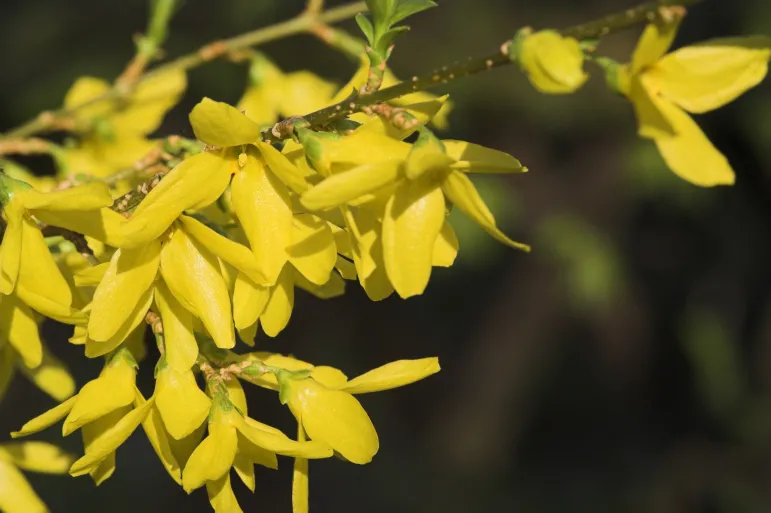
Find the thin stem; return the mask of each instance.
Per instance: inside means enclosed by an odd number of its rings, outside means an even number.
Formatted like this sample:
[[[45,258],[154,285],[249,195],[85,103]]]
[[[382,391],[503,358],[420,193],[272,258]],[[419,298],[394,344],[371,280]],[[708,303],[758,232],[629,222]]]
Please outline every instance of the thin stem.
[[[345,100],[302,117],[302,126],[313,128],[322,129],[355,113],[364,111],[378,104],[392,100],[408,94],[428,89],[462,77],[478,74],[513,62],[509,52],[510,46],[508,40],[494,53],[480,58],[458,61],[440,68],[428,74],[417,76],[393,86],[365,95],[360,95],[355,91]],[[663,0],[656,2],[650,2],[582,24],[569,27],[561,31],[563,35],[581,39],[592,39],[625,29],[641,23],[652,22],[674,9],[680,9],[699,3],[704,0]],[[298,122],[298,117],[282,121],[262,132],[262,140],[269,142],[274,142],[291,137],[294,127]]]
[[[190,69],[231,52],[262,44],[289,36],[305,32],[317,23],[333,24],[353,17],[358,13],[368,11],[365,2],[361,1],[329,9],[318,15],[304,12],[292,19],[237,36],[232,38],[214,42],[206,45],[197,51],[157,67],[142,75],[135,83],[141,83],[159,75],[173,70]],[[53,127],[63,118],[67,118],[79,110],[96,103],[117,98],[126,92],[115,86],[104,94],[71,108],[44,112],[20,126],[5,133],[2,137],[26,137]]]

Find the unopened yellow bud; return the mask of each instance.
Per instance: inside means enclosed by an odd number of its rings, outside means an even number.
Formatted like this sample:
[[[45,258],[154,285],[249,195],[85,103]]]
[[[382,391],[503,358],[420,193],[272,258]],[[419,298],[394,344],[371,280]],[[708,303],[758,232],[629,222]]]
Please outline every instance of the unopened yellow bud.
[[[517,57],[521,68],[527,75],[533,86],[541,92],[549,94],[569,94],[580,88],[587,79],[587,75],[583,69],[584,56],[578,41],[574,38],[564,37],[554,30],[544,30],[524,37],[520,44]]]

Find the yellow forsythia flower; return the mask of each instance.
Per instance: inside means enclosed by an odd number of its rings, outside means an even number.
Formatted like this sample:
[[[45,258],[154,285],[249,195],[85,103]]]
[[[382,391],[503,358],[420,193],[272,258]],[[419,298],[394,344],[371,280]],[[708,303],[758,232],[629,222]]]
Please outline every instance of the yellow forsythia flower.
[[[36,433],[65,418],[61,432],[66,436],[78,429],[82,429],[85,451],[84,456],[72,464],[69,470],[71,475],[76,476],[88,473],[98,485],[111,476],[115,468],[115,452],[149,413],[154,400],[137,402],[138,391],[135,386],[136,362],[128,351],[122,350],[114,354],[106,364],[99,377],[86,384],[75,396],[28,422],[17,432],[11,434],[15,438]]]
[[[96,182],[73,188],[45,193],[41,193],[24,184],[0,173],[0,199],[3,205],[3,215],[7,225],[0,248],[0,293],[7,295],[14,294],[24,303],[40,313],[63,322],[78,322],[83,318],[71,308],[73,299],[70,287],[56,264],[34,219],[56,226],[75,230],[81,233],[93,234],[105,228],[96,226],[99,222],[98,211],[113,203],[106,184]]]
[[[169,109],[176,105],[186,86],[186,75],[182,69],[161,73],[139,83],[134,91],[125,98],[98,102],[86,107],[77,109],[75,119],[77,132],[81,137],[77,148],[64,151],[70,171],[98,176],[104,176],[131,165],[149,152],[158,143],[145,137],[157,129]],[[73,108],[103,95],[110,90],[110,85],[102,79],[91,77],[80,77],[65,95],[64,108]]]
[[[306,436],[329,445],[338,453],[352,463],[367,464],[379,450],[379,440],[373,424],[361,405],[352,395],[387,390],[416,382],[438,372],[440,368],[438,358],[427,358],[416,360],[403,360],[387,364],[350,380],[339,369],[323,366],[316,366],[281,355],[256,353],[252,355],[265,365],[282,367],[285,371],[273,376],[264,375],[257,383],[270,389],[278,385],[282,402],[286,402],[298,422],[298,441],[304,441]],[[299,455],[295,461],[292,492],[293,511],[299,513],[308,512],[308,460]],[[303,371],[310,376],[297,378],[297,371]]]
[[[231,400],[232,394],[224,395],[216,393],[208,423],[208,435],[198,446],[189,458],[182,474],[183,487],[188,493],[206,484],[211,496],[224,500],[221,489],[227,484],[221,481],[233,465],[248,487],[254,488],[252,466],[256,463],[276,469],[275,454],[314,459],[330,457],[332,453],[330,447],[317,441],[299,442],[290,439],[280,431],[242,415],[241,410],[245,410],[245,403],[238,409]]]
[[[526,171],[516,159],[502,152],[459,141],[438,141],[428,131],[424,131],[413,147],[397,141],[388,144],[404,145],[402,151],[393,152],[390,159],[357,166],[330,176],[301,196],[302,205],[311,210],[322,210],[354,202],[373,194],[379,211],[375,216],[381,218],[382,255],[387,278],[402,298],[406,298],[423,293],[428,282],[435,257],[437,241],[440,237],[450,240],[455,238],[446,219],[446,198],[498,240],[513,247],[528,250],[527,246],[511,240],[497,228],[494,218],[466,174],[476,172],[489,173],[521,172]],[[386,135],[374,135],[366,132],[356,133],[340,141],[332,160],[346,159],[355,164],[357,146],[372,139],[391,140]],[[362,232],[364,227],[352,226],[366,222],[366,215],[347,219],[351,233]],[[368,276],[373,273],[357,262],[360,276]],[[347,155],[344,149],[351,148],[354,156]]]
[[[584,57],[578,41],[570,37],[565,37],[553,30],[543,30],[530,35],[524,35],[519,43],[519,51],[517,57],[520,67],[527,75],[532,85],[541,92],[551,94],[566,94],[573,93],[583,85],[589,76],[583,71]]]
[[[96,288],[90,308],[86,354],[91,357],[100,356],[118,347],[142,322],[154,299],[158,304],[162,319],[169,324],[167,341],[168,363],[180,371],[190,370],[197,356],[197,348],[193,334],[193,319],[198,318],[219,347],[232,348],[235,344],[231,305],[228,287],[222,275],[218,259],[228,263],[257,282],[264,282],[253,255],[247,248],[220,235],[193,218],[182,215],[173,206],[175,217],[168,226],[162,221],[165,233],[141,246],[122,248],[115,252]],[[161,189],[159,204],[175,191],[161,188],[165,180],[154,191]],[[175,176],[167,183],[175,184]]]
[[[651,24],[645,28],[630,63],[620,69],[620,88],[633,104],[639,125],[639,136],[653,139],[670,169],[682,178],[698,186],[730,185],[735,181],[734,172],[727,160],[712,144],[687,113],[698,114],[716,109],[728,103],[762,81],[768,70],[768,61],[771,54],[771,39],[764,37],[717,39],[682,48],[667,54],[677,30],[679,21],[661,25]]]
[[[7,513],[47,513],[48,509],[36,494],[20,471],[21,470],[50,474],[62,474],[66,473],[74,458],[52,445],[44,442],[24,442],[26,443],[0,444],[0,511]]]

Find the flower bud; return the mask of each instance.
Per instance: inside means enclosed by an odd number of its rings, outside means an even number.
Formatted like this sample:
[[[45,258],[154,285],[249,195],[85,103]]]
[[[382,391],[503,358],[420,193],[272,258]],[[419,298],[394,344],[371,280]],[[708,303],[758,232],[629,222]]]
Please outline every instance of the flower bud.
[[[578,41],[574,38],[564,37],[554,30],[543,30],[530,35],[519,36],[515,39],[516,43],[511,48],[516,51],[511,57],[518,59],[521,68],[527,75],[533,86],[541,92],[549,94],[569,94],[580,88],[587,79],[587,75],[583,69],[584,56]]]

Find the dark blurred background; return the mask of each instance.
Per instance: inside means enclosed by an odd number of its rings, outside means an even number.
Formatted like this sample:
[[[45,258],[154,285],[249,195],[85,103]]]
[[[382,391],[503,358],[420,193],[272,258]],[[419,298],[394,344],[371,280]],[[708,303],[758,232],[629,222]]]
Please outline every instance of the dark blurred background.
[[[607,91],[598,72],[580,93],[565,97],[540,96],[513,66],[445,86],[457,103],[447,135],[511,152],[532,170],[525,176],[480,179],[477,183],[507,233],[534,246],[529,256],[500,246],[465,219],[453,214],[461,242],[461,254],[452,270],[436,269],[426,295],[405,302],[394,297],[376,305],[354,284],[344,297],[326,302],[299,294],[290,327],[275,340],[260,337],[261,348],[339,367],[352,376],[392,360],[438,355],[443,372],[414,386],[360,397],[379,431],[382,449],[371,465],[359,467],[334,460],[311,463],[311,507],[314,512],[462,513],[497,511],[528,513],[620,511],[627,512],[763,512],[771,510],[771,122],[771,88],[768,80],[723,109],[697,118],[701,127],[733,164],[738,180],[733,188],[701,189],[682,182],[666,169],[651,142],[637,140],[631,105]],[[132,55],[131,35],[145,28],[146,1],[54,0],[3,0],[0,30],[0,132],[45,109],[56,107],[75,77],[86,74],[113,79]],[[439,8],[412,18],[413,31],[399,39],[391,64],[398,76],[410,76],[459,58],[487,54],[523,25],[562,27],[634,5],[620,0],[543,0],[539,2],[500,0],[440,0]],[[28,476],[54,512],[210,511],[204,490],[187,496],[167,476],[140,429],[118,452],[118,471],[98,489],[88,478]],[[188,0],[174,21],[167,49],[171,58],[210,42],[293,16],[302,9],[303,0]],[[711,37],[770,32],[771,6],[767,0],[709,1],[691,10],[675,46]],[[190,86],[181,105],[170,114],[158,134],[192,135],[185,114],[203,95],[235,103],[244,89],[246,69],[224,61],[191,71]],[[306,35],[262,47],[284,70],[308,69],[343,84],[354,70],[350,61]],[[244,511],[289,512],[291,460],[285,459],[279,471],[259,470],[255,495],[233,480]],[[17,379],[1,407],[0,433],[7,433],[54,403],[22,379]],[[294,421],[272,392],[248,389],[251,415],[293,433]],[[80,348],[53,339],[51,349],[70,364],[80,386],[97,374],[100,362],[84,360]],[[606,40],[601,51],[624,60],[640,32],[633,29]],[[143,366],[139,386],[149,394],[153,387],[150,361]],[[74,454],[82,451],[78,434],[62,442]],[[41,434],[41,438],[59,442],[58,427]],[[42,159],[28,162],[42,171],[52,165]]]

